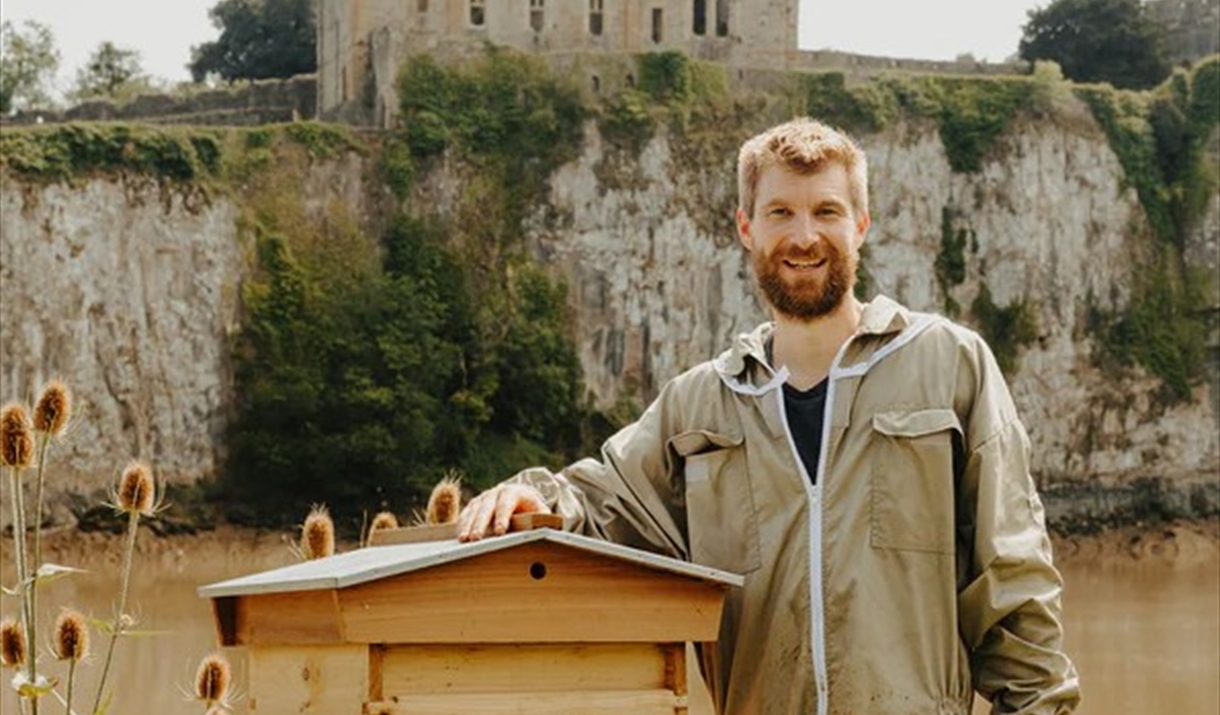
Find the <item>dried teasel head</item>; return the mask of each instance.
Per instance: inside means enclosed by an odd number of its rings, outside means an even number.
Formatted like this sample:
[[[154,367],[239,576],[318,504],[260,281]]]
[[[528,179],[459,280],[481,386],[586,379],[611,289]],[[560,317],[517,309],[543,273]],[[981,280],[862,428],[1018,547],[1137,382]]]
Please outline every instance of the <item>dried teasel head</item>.
[[[335,535],[333,522],[326,507],[322,505],[315,505],[311,510],[303,523],[300,547],[301,553],[306,560],[318,559],[333,555],[335,551]]]
[[[21,624],[13,618],[7,618],[0,622],[0,663],[5,667],[16,668],[24,663],[27,655],[27,647],[25,633]]]
[[[450,474],[445,477],[434,487],[429,499],[426,517],[426,521],[428,525],[446,524],[456,522],[461,509],[461,498],[460,477],[454,474]]]
[[[79,612],[72,610],[65,610],[59,616],[55,624],[52,648],[56,659],[63,661],[69,660],[78,662],[88,657],[90,638],[85,617]]]
[[[397,517],[392,513],[388,511],[382,511],[375,515],[368,529],[368,540],[372,540],[373,535],[379,531],[389,529],[394,529],[399,527],[399,523]]]
[[[30,466],[34,451],[31,422],[24,406],[16,403],[9,403],[0,410],[0,465],[21,468]]]
[[[229,662],[219,653],[212,653],[202,659],[198,668],[195,680],[195,698],[210,705],[227,702],[231,679],[231,671]]]
[[[143,463],[134,460],[125,469],[120,479],[114,502],[115,507],[120,511],[129,514],[138,513],[145,516],[153,516],[156,510],[155,498],[156,486],[149,467]]]
[[[71,393],[68,387],[62,382],[58,380],[52,380],[44,388],[35,406],[33,423],[35,431],[56,436],[62,434],[68,422],[71,412]]]

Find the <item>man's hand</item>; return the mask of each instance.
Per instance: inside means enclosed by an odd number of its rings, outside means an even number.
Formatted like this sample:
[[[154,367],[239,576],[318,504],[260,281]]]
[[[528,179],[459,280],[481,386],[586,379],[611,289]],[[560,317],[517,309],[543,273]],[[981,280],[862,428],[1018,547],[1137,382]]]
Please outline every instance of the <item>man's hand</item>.
[[[484,492],[469,502],[459,515],[458,537],[461,542],[476,541],[488,535],[502,535],[507,532],[512,516],[518,513],[551,512],[541,494],[535,488],[521,484],[503,484]]]

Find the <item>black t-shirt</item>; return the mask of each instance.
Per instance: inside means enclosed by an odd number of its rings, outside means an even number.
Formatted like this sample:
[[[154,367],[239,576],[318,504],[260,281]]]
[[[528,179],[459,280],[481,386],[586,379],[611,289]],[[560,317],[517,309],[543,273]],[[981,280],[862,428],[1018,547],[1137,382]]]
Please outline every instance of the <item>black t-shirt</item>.
[[[785,408],[790,431],[798,452],[811,481],[816,484],[824,420],[824,410],[827,393],[828,380],[824,379],[808,391],[800,391],[786,383],[783,387]]]

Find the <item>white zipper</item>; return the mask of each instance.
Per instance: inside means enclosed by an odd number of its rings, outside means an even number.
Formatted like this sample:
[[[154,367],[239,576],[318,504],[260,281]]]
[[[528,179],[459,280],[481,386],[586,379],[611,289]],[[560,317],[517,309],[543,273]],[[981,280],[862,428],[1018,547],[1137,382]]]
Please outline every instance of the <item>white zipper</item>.
[[[822,487],[825,477],[835,382],[837,367],[847,347],[855,337],[855,334],[841,345],[827,374],[827,392],[823,410],[822,438],[820,447],[816,481],[811,480],[793,438],[782,391],[779,396],[779,405],[786,436],[809,500],[810,514],[809,527],[810,549],[810,633],[815,683],[817,695],[817,715],[827,715],[829,706],[827,680],[828,682],[825,643],[825,626],[822,569]]]
[[[811,512],[809,523],[810,553],[810,632],[815,684],[817,691],[817,715],[828,715],[829,701],[825,639],[824,588],[822,572],[822,488],[824,484],[834,401],[835,381],[843,377],[862,376],[875,364],[908,342],[936,322],[934,316],[919,316],[893,340],[875,353],[864,363],[845,370],[838,369],[840,362],[847,348],[860,333],[856,332],[841,345],[827,374],[827,392],[823,412],[822,439],[820,447],[816,482],[810,479],[807,470],[795,444],[788,419],[782,388],[789,375],[786,365],[776,371],[763,362],[772,373],[772,378],[763,387],[755,387],[721,376],[723,382],[735,392],[758,397],[772,390],[778,390],[779,408],[786,436],[805,489]]]

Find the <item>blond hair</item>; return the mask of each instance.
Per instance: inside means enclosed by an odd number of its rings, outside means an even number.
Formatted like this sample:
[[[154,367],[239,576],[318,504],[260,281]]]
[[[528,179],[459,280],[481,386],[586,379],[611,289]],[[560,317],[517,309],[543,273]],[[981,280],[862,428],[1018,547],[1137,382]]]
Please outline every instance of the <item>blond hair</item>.
[[[764,170],[773,166],[779,166],[799,174],[810,174],[818,171],[831,162],[841,163],[848,172],[850,197],[857,215],[862,216],[868,213],[868,194],[867,161],[863,151],[851,137],[837,129],[810,118],[798,118],[772,128],[746,141],[741,148],[738,160],[738,186],[740,206],[747,216],[753,216],[759,179]]]

